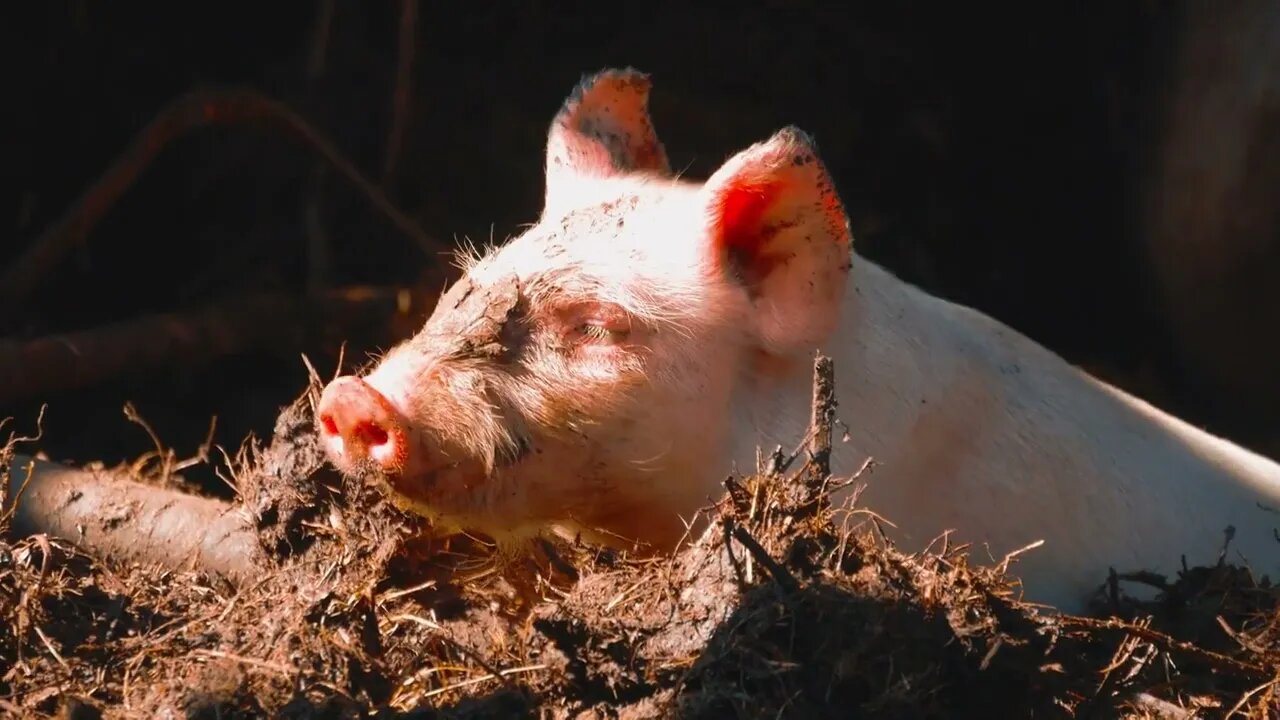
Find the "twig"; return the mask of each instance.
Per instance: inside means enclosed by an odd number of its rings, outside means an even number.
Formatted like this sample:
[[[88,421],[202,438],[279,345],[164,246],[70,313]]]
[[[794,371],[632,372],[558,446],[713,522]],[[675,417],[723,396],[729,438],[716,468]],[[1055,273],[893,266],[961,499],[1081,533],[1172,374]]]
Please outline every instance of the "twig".
[[[433,587],[437,584],[435,579],[429,579],[416,585],[387,592],[380,595],[377,602],[380,604],[407,595],[411,595],[420,591]]]
[[[64,669],[69,671],[70,667],[66,661],[54,646],[48,637],[37,623],[31,627],[53,657]]]
[[[1012,561],[1018,557],[1026,553],[1043,546],[1045,542],[1042,538],[1006,554],[997,567],[997,572],[1002,575],[1008,573],[1009,566]]]
[[[726,518],[724,522],[733,523],[731,532],[734,538],[748,550],[756,561],[765,567],[778,585],[788,592],[796,591],[799,587],[799,582],[763,548],[755,538],[743,527],[734,523],[731,518]]]
[[[297,674],[299,670],[281,664],[217,650],[196,649],[189,653],[193,656],[228,660],[237,663],[260,669],[267,670],[289,677]]]
[[[1266,678],[1271,676],[1271,671],[1258,665],[1241,661],[1197,646],[1191,643],[1177,640],[1161,632],[1116,619],[1103,620],[1083,617],[1063,615],[1056,618],[1056,622],[1060,625],[1086,628],[1092,630],[1112,630],[1131,634],[1163,647],[1167,651],[1172,650],[1184,653],[1218,668],[1258,678]]]
[[[1191,710],[1181,707],[1170,702],[1156,697],[1148,693],[1136,693],[1131,700],[1132,704],[1141,709],[1149,712],[1159,720],[1193,720],[1198,716]]]
[[[494,678],[491,674],[480,677],[458,682],[426,692],[421,696],[424,700],[441,694],[478,684]],[[507,669],[500,672],[498,679],[509,683],[508,677],[512,675],[537,671],[547,669],[547,664],[537,664]]]
[[[448,635],[441,635],[442,639],[452,646],[456,650],[470,659],[491,675],[491,677],[509,686],[510,682],[505,676],[503,672],[484,659],[480,654],[472,650],[460,642]]]
[[[120,562],[134,562],[163,565],[176,570],[197,569],[220,576],[234,583],[262,576],[268,568],[250,519],[228,503],[119,478],[108,472],[77,469],[15,453],[4,480],[8,486],[4,510],[13,512],[10,532],[18,538],[43,533],[67,541],[96,556]]]
[[[1135,652],[1141,642],[1141,638],[1131,634],[1126,634],[1115,650],[1109,663],[1101,672],[1102,677],[1094,693],[1095,699],[1110,695],[1116,685],[1121,681],[1117,679],[1116,671],[1132,659]],[[1134,627],[1144,629],[1148,628],[1145,624],[1141,625],[1135,624]]]
[[[80,332],[21,341],[0,341],[0,403],[87,386],[125,373],[180,364],[189,368],[225,355],[265,348],[295,349],[302,337],[333,328],[369,328],[384,324],[397,313],[397,289],[353,286],[310,297],[275,294],[248,295],[187,313],[157,314]]]
[[[44,231],[0,276],[0,319],[10,317],[46,276],[68,253],[82,242],[94,226],[160,153],[178,137],[207,126],[262,121],[298,137],[319,154],[363,193],[366,199],[431,257],[445,245],[427,236],[414,221],[399,211],[375,185],[363,176],[353,163],[316,129],[286,105],[259,92],[248,88],[208,88],[195,90],[174,100],[137,134],[130,145],[51,227]]]
[[[785,492],[795,514],[808,515],[818,511],[823,504],[829,502],[825,488],[831,478],[830,461],[831,455],[832,423],[835,415],[834,378],[833,361],[829,358],[819,353],[814,360],[811,417],[807,446],[808,459],[799,473],[799,482],[791,482]]]
[[[398,61],[392,101],[392,120],[388,134],[381,184],[384,190],[390,193],[397,162],[400,154],[407,120],[412,83],[412,72],[416,49],[416,33],[418,9],[419,4],[418,0],[401,0],[401,13],[398,30]]]
[[[152,442],[154,449],[143,454],[131,464],[131,472],[134,477],[141,477],[148,464],[154,460],[158,460],[160,464],[155,476],[166,480],[185,469],[208,461],[213,446],[217,422],[217,417],[213,416],[204,442],[198,447],[195,456],[179,461],[173,448],[166,448],[160,439],[158,434],[137,410],[131,402],[126,402],[123,409],[126,419],[141,427]]]
[[[808,489],[811,497],[817,497],[821,492],[822,486],[830,476],[830,462],[832,439],[832,425],[835,415],[834,376],[833,361],[828,357],[820,354],[815,358],[813,374],[813,389],[811,413],[811,432],[809,444],[810,460],[807,481]]]
[[[1274,678],[1244,693],[1236,703],[1227,713],[1223,718],[1231,718],[1247,706],[1250,700],[1262,691],[1268,690],[1274,687],[1280,679]]]
[[[22,497],[31,481],[34,468],[29,462],[19,463],[13,449],[15,444],[40,440],[43,434],[43,420],[47,405],[42,405],[36,419],[36,436],[16,436],[12,434],[7,442],[0,446],[0,466],[8,465],[8,471],[11,477],[9,483],[0,483],[0,528],[7,526],[11,521],[17,501]],[[14,488],[13,475],[15,466],[21,469],[22,479]],[[44,573],[42,568],[41,575],[42,579]]]
[[[752,581],[751,567],[742,561],[734,551],[731,540],[735,523],[730,521],[721,521],[720,526],[723,533],[723,540],[726,554],[739,585],[744,588],[749,587]]]

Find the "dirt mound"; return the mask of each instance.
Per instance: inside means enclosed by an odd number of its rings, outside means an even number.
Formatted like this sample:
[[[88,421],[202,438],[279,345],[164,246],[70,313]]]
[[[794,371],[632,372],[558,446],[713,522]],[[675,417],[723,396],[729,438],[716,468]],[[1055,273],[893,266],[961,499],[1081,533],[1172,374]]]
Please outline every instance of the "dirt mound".
[[[644,560],[551,540],[522,551],[499,550],[477,538],[432,539],[421,520],[398,512],[377,489],[345,481],[325,464],[311,428],[314,386],[282,413],[270,444],[249,443],[231,465],[240,503],[231,510],[259,540],[239,574],[91,557],[67,542],[38,534],[0,547],[0,705],[12,715],[75,717],[505,717],[985,717],[1225,717],[1235,710],[1260,718],[1280,711],[1274,687],[1280,662],[1275,591],[1233,566],[1189,569],[1149,605],[1102,592],[1100,600],[1119,616],[1107,620],[1056,616],[1017,600],[1016,557],[992,567],[969,565],[963,550],[942,537],[928,553],[905,556],[879,534],[880,519],[856,506],[828,507],[826,495],[838,483],[825,472],[821,443],[788,458],[775,451],[751,477],[731,479],[709,529],[672,558]],[[136,505],[102,513],[103,523],[126,528],[139,517]],[[14,477],[26,466],[10,442],[3,460]],[[103,528],[81,526],[89,539]]]

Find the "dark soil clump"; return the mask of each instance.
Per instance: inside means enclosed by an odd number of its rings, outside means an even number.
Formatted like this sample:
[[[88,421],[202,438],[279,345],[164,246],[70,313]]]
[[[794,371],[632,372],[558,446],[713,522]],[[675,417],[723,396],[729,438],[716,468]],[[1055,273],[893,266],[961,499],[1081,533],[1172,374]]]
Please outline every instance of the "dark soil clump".
[[[251,517],[262,546],[261,572],[237,586],[203,573],[95,560],[64,541],[35,536],[0,547],[1,695],[7,713],[69,717],[417,717],[428,718],[597,717],[1215,717],[1235,707],[1259,718],[1279,710],[1273,689],[1280,657],[1275,592],[1233,566],[1191,569],[1175,582],[1160,606],[1120,600],[1110,608],[1131,620],[1056,617],[1017,601],[1016,560],[1008,567],[975,567],[944,536],[928,554],[905,556],[885,541],[872,514],[824,506],[824,496],[795,491],[816,475],[810,461],[789,474],[772,471],[732,480],[708,530],[671,559],[639,559],[559,541],[501,553],[478,538],[433,539],[422,520],[401,514],[375,489],[341,478],[324,463],[310,426],[315,386],[281,414],[273,439],[264,447],[251,441],[232,465],[240,504]]]

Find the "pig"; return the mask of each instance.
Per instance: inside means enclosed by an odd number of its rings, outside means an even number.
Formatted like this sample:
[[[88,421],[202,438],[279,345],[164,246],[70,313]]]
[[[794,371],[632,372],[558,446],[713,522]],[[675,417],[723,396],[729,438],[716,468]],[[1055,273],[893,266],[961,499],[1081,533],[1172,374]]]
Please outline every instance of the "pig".
[[[332,463],[343,473],[381,483],[401,507],[423,514],[444,532],[481,531],[503,545],[518,544],[545,532],[652,553],[669,553],[697,527],[690,521],[719,497],[727,474],[754,470],[757,447],[794,446],[808,430],[812,358],[819,350],[835,361],[838,409],[849,436],[832,451],[832,469],[844,477],[875,459],[858,502],[891,522],[888,534],[904,550],[924,549],[945,530],[984,562],[1043,541],[1012,564],[1026,599],[1080,613],[1111,568],[1172,573],[1182,562],[1216,563],[1230,526],[1232,559],[1274,574],[1279,554],[1273,512],[1280,504],[1280,465],[1211,435],[1086,374],[1040,345],[988,316],[928,294],[855,253],[844,204],[810,136],[791,126],[729,158],[702,183],[676,176],[649,115],[650,76],[631,68],[605,70],[584,79],[551,123],[546,147],[544,209],[537,223],[504,244],[463,255],[463,276],[445,293],[419,333],[385,354],[364,374],[338,377],[324,388],[317,406],[318,433]]]

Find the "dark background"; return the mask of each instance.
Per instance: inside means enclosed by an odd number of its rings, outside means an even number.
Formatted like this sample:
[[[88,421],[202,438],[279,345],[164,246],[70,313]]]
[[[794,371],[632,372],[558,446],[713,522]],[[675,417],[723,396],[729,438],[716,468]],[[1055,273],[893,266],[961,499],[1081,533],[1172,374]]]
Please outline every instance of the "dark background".
[[[422,3],[415,21],[412,79],[403,141],[386,188],[396,204],[447,246],[460,237],[502,239],[537,217],[542,195],[542,149],[550,118],[582,74],[615,65],[633,65],[653,76],[652,112],[673,164],[703,178],[728,156],[791,122],[813,133],[847,203],[859,252],[931,292],[981,309],[1101,375],[1196,422],[1262,448],[1270,427],[1209,401],[1180,368],[1139,253],[1137,199],[1158,131],[1178,18],[1173,6],[1154,2],[1009,4],[976,9],[972,3],[708,4]],[[400,2],[264,2],[259,4],[42,2],[24,15],[6,8],[10,56],[6,111],[17,123],[4,145],[0,264],[11,260],[57,218],[168,101],[192,88],[212,84],[250,85],[290,104],[322,130],[375,182],[383,179],[399,50]],[[309,281],[329,285],[414,283],[446,256],[428,257],[332,172],[316,181],[314,154],[284,134],[252,125],[227,125],[196,131],[168,147],[2,331],[12,339],[87,328],[263,289],[301,291]],[[307,376],[298,354],[305,351],[323,374],[333,373],[336,345],[327,343],[134,374],[119,381],[0,407],[17,429],[31,430],[40,401],[50,403],[41,445],[56,459],[116,463],[152,448],[151,440],[120,413],[128,399],[179,454],[192,452],[217,414],[219,443],[233,449],[249,431],[269,436],[276,410],[303,389]],[[327,274],[309,270],[304,208],[317,200],[333,261]],[[323,7],[332,9],[319,74],[308,75]]]

